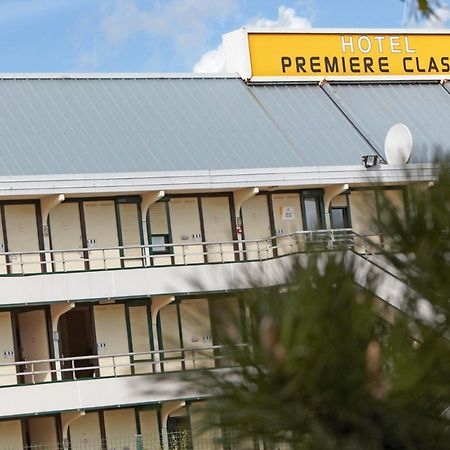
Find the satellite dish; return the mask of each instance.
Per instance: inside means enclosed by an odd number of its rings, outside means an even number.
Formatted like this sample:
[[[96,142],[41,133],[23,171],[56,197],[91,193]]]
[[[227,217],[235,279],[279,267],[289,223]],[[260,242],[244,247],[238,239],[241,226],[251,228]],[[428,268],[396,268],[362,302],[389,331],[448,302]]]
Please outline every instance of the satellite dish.
[[[413,141],[411,133],[408,127],[405,124],[399,123],[392,126],[387,133],[384,147],[386,160],[388,164],[406,164],[409,160],[411,156],[413,145]]]

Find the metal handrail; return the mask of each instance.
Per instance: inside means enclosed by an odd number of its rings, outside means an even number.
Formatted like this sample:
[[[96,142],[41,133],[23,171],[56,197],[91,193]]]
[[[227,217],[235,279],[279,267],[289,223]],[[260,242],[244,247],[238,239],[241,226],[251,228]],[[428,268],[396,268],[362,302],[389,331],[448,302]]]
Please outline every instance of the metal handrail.
[[[44,360],[16,361],[9,363],[0,363],[0,369],[5,368],[15,368],[15,373],[0,373],[0,378],[14,376],[32,376],[32,384],[36,384],[36,376],[41,374],[66,373],[72,373],[75,380],[77,372],[88,370],[101,370],[112,369],[114,378],[118,376],[118,369],[125,367],[129,369],[143,364],[150,365],[154,371],[155,367],[163,365],[168,362],[184,362],[213,361],[225,359],[225,356],[216,354],[217,350],[222,351],[230,346],[216,345],[202,347],[156,350],[145,352],[136,352],[118,353],[103,355],[92,355],[42,359]],[[91,361],[97,359],[97,365],[86,365],[79,367],[75,366],[75,361]],[[172,353],[181,353],[181,356],[167,360],[165,355]],[[116,360],[126,357],[128,357],[130,362],[124,363]],[[23,366],[31,366],[31,370],[23,371],[18,370]],[[48,368],[35,370],[35,366],[48,365]],[[236,344],[232,347],[247,347],[249,344]],[[103,360],[112,360],[111,364],[99,364]],[[149,359],[134,359],[139,356],[147,356]],[[64,362],[71,362],[70,367],[66,368]],[[204,355],[206,351],[213,352],[213,355]],[[191,353],[192,357],[190,358],[185,355]],[[194,355],[198,353],[201,354],[196,357]],[[157,354],[160,358],[154,358]],[[56,367],[56,363],[59,363],[59,367]]]
[[[13,273],[39,273],[43,271],[58,272],[66,272],[79,269],[71,269],[66,267],[72,263],[88,263],[92,265],[102,261],[102,267],[95,267],[95,270],[108,270],[111,262],[122,267],[126,262],[141,261],[143,267],[150,267],[161,258],[168,257],[172,260],[170,265],[181,265],[176,259],[181,257],[182,265],[212,263],[204,258],[218,256],[218,263],[230,262],[230,260],[266,260],[274,257],[274,252],[281,249],[284,255],[311,251],[311,248],[303,248],[297,244],[321,244],[328,243],[323,249],[333,250],[342,245],[349,247],[354,247],[353,238],[359,238],[370,245],[369,236],[360,235],[350,228],[341,229],[296,231],[292,233],[282,234],[259,239],[254,239],[219,241],[204,241],[184,243],[175,243],[132,245],[99,248],[91,247],[72,249],[57,249],[17,252],[0,252],[0,258],[5,258],[4,267],[14,268]],[[27,266],[40,266],[40,271],[26,272]],[[26,260],[28,256],[37,256],[38,261],[32,261]],[[131,250],[137,251],[138,255],[126,255],[125,253]],[[280,242],[289,239],[289,251],[286,252],[286,243]],[[201,257],[204,261],[192,261],[197,257]],[[162,248],[169,250],[165,252],[154,251]],[[55,266],[63,264],[62,270],[58,270]],[[65,257],[76,253],[77,258]],[[112,251],[116,254],[106,255]],[[17,271],[19,265],[21,270]],[[228,247],[225,251],[224,246]]]

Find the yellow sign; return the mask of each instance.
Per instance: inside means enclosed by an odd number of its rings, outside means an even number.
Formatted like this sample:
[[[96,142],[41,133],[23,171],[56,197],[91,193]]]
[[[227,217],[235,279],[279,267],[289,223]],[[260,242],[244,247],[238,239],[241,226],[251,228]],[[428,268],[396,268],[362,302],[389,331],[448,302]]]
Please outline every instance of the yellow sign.
[[[450,34],[412,34],[306,33],[263,33],[249,32],[248,37],[251,65],[252,77],[322,77],[377,76],[447,76],[450,72]]]

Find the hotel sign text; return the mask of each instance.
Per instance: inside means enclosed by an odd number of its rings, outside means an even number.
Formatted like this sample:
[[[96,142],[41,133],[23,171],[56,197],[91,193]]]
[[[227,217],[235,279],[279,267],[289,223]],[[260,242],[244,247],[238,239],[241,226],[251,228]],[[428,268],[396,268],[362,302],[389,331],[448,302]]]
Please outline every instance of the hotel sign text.
[[[377,76],[419,76],[440,75],[444,77],[450,73],[450,34],[410,34],[306,33],[250,33],[248,35],[252,77],[306,77],[317,76],[322,77]]]

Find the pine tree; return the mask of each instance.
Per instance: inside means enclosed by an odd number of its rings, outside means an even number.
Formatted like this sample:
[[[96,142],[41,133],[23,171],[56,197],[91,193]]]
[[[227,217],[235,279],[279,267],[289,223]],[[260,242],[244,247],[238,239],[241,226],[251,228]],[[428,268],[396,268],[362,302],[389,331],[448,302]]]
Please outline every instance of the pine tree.
[[[370,276],[368,285],[361,287],[354,282],[359,259],[347,250],[336,252],[317,252],[310,255],[306,264],[300,261],[294,267],[286,285],[267,289],[254,288],[240,296],[247,308],[246,321],[241,325],[247,336],[248,347],[236,347],[225,333],[220,337],[229,347],[229,358],[237,364],[226,373],[210,371],[202,374],[214,396],[208,402],[210,425],[219,425],[233,430],[234,448],[244,448],[250,437],[262,440],[268,449],[286,448],[308,450],[386,449],[407,450],[450,449],[450,179],[448,168],[443,168],[435,185],[409,189],[408,214],[406,220],[387,199],[381,201],[378,227],[385,237],[385,246],[378,249],[384,259],[410,289],[403,292],[399,302],[401,309],[393,319],[382,312],[373,289],[380,280],[375,272]],[[228,320],[238,321],[230,313]]]

